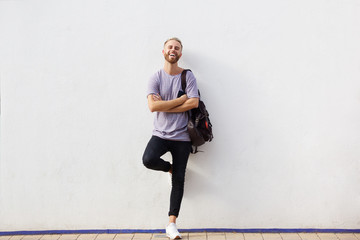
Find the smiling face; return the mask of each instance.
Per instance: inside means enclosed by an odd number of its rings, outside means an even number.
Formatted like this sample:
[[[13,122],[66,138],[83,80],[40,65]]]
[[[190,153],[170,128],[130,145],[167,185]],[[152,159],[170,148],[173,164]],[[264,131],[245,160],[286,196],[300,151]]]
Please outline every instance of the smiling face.
[[[181,43],[176,40],[170,40],[165,43],[163,51],[162,50],[165,60],[168,62],[172,64],[177,63],[180,58],[182,55],[182,48]]]

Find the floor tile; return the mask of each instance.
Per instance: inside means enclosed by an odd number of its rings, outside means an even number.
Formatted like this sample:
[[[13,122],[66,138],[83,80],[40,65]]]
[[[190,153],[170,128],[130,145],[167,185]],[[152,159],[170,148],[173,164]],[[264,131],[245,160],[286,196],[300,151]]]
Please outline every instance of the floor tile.
[[[9,239],[12,240],[20,240],[25,236],[21,235],[16,235],[14,236],[13,236]]]
[[[135,234],[117,234],[114,239],[115,240],[132,240],[134,235]]]
[[[169,239],[166,235],[165,233],[161,234],[160,233],[158,234],[153,234],[152,238],[150,239],[153,240],[169,240]]]
[[[317,234],[315,233],[299,233],[299,237],[300,236],[302,240],[320,240]]]
[[[13,236],[0,236],[0,240],[8,240]]]
[[[226,240],[226,236],[225,233],[207,233],[207,240]]]
[[[357,238],[358,239],[360,240],[360,233],[356,233],[354,234]]]
[[[61,235],[59,239],[60,240],[76,240],[79,236],[79,234],[63,234],[65,235]]]
[[[96,238],[96,240],[113,240],[116,236],[116,234],[98,234]]]
[[[23,237],[22,240],[37,240],[41,239],[43,235],[27,235]]]
[[[281,236],[283,240],[301,240],[301,237],[296,233],[280,233]]]
[[[318,237],[322,240],[338,240],[338,239],[335,233],[317,233]]]
[[[189,233],[189,240],[206,240],[207,238],[207,236],[205,232],[200,232],[202,233]]]
[[[225,233],[226,239],[227,240],[244,240],[244,236],[243,233]]]
[[[39,240],[58,240],[61,236],[62,235],[53,234],[49,234],[51,235],[47,235],[41,236],[43,237]]]
[[[278,233],[263,233],[262,236],[264,240],[282,240],[281,235]]]
[[[344,240],[358,240],[356,236],[354,235],[356,234],[348,233],[338,233],[335,235],[339,238],[337,239]]]
[[[262,235],[261,233],[244,233],[244,239],[247,240],[263,240]]]
[[[132,239],[133,240],[151,240],[153,234],[149,233],[151,234],[147,233],[136,233]]]
[[[82,234],[78,236],[77,240],[95,240],[97,236],[97,234]]]

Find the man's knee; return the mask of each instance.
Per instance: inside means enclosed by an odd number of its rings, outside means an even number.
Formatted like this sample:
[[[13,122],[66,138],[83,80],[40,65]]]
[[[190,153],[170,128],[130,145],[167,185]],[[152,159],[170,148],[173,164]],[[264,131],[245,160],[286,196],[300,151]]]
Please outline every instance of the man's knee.
[[[154,165],[154,163],[153,159],[150,155],[145,153],[143,156],[142,161],[143,159],[143,164],[146,168],[153,169]]]

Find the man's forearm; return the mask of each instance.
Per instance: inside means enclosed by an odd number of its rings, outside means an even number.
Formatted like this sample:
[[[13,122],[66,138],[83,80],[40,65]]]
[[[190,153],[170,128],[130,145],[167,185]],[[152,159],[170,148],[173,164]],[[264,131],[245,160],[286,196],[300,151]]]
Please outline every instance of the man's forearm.
[[[183,97],[178,98],[171,100],[166,101],[160,100],[154,100],[152,95],[149,95],[148,98],[148,102],[149,108],[151,112],[168,112],[169,110],[174,108],[182,104],[186,101],[187,98]]]
[[[179,112],[185,112],[191,109],[196,108],[198,107],[199,99],[200,98],[188,98],[184,103],[180,105],[170,109],[167,111],[166,112],[178,113]]]

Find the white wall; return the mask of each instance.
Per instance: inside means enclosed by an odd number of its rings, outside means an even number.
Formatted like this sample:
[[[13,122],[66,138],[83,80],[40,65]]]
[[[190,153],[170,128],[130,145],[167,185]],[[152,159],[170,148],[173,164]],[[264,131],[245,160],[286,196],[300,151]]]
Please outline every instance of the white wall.
[[[94,1],[15,1],[0,1],[0,29],[1,125],[0,198],[0,230],[107,229],[142,229],[163,228],[167,220],[169,188],[166,174],[147,170],[140,159],[152,131],[152,114],[148,111],[145,93],[148,77],[163,66],[162,45],[166,38],[176,35],[183,40],[184,50],[180,65],[193,70],[209,110],[214,129],[215,140],[201,148],[205,152],[191,156],[188,167],[185,194],[178,224],[182,228],[360,228],[360,125],[360,46],[360,6],[357,0],[251,1],[174,1],[164,0]]]

